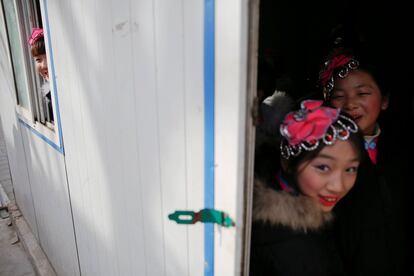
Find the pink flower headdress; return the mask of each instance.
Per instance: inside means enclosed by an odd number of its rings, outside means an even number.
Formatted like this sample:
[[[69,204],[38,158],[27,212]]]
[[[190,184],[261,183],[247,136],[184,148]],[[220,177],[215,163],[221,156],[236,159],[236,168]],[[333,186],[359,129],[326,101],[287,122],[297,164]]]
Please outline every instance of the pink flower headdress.
[[[319,78],[320,82],[323,87],[323,91],[325,100],[327,100],[332,96],[331,93],[334,87],[334,78],[336,77],[345,78],[348,74],[350,70],[354,70],[359,67],[359,63],[352,55],[345,53],[341,48],[334,51],[331,56],[324,64],[323,68],[319,74]]]
[[[43,29],[39,28],[33,28],[32,33],[28,40],[29,45],[31,45],[31,46],[40,38],[44,36],[44,34]]]
[[[321,141],[327,145],[332,145],[336,139],[345,140],[349,138],[351,132],[354,133],[358,131],[358,127],[353,120],[341,114],[339,109],[322,106],[322,101],[309,100],[301,101],[301,109],[297,111],[288,113],[280,127],[280,131],[283,138],[280,147],[282,157],[286,159],[299,155],[304,150],[311,151],[317,148]]]

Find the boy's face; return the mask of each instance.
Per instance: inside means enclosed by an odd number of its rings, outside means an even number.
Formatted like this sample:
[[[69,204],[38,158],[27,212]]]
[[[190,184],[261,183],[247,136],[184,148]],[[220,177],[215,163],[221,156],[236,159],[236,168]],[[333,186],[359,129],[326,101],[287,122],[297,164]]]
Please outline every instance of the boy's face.
[[[359,157],[357,151],[348,139],[347,141],[336,140],[334,144],[323,148],[314,159],[305,162],[299,165],[297,179],[298,186],[302,193],[311,198],[319,205],[322,211],[326,212],[330,212],[338,202],[342,198],[348,193],[350,189],[354,186],[357,175],[357,170],[359,166]]]
[[[373,135],[375,132],[377,120],[381,111],[387,109],[388,105],[388,98],[382,96],[380,89],[369,73],[357,70],[353,70],[343,79],[339,78],[335,80],[335,84],[331,100],[332,106],[340,108],[349,114],[355,121],[364,135]]]
[[[38,71],[42,78],[46,80],[47,81],[49,81],[48,68],[47,62],[47,58],[45,54],[41,54],[41,55],[34,56],[36,70]]]

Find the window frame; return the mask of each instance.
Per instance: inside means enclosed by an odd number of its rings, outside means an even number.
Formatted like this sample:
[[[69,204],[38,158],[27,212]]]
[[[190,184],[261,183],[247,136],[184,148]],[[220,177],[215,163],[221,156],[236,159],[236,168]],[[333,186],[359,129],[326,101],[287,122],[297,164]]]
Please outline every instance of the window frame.
[[[46,11],[46,4],[40,0],[8,0],[13,2],[16,23],[14,22],[18,31],[19,40],[18,44],[20,57],[23,61],[23,73],[24,77],[23,84],[26,90],[28,101],[28,108],[21,105],[19,101],[19,96],[17,89],[17,84],[16,71],[13,57],[9,31],[10,27],[7,21],[5,7],[5,3],[1,1],[1,7],[4,18],[4,24],[8,41],[8,53],[11,64],[14,81],[15,103],[15,109],[19,122],[23,125],[29,128],[38,136],[59,151],[63,153],[63,147],[60,126],[60,121],[58,117],[57,110],[56,86],[55,81],[54,67],[52,63],[51,49],[51,44],[49,40],[49,31]],[[33,27],[40,27],[44,29],[44,36],[49,76],[53,122],[48,122],[45,118],[46,114],[42,105],[41,78],[36,70],[34,60],[31,54],[27,39],[30,35]]]

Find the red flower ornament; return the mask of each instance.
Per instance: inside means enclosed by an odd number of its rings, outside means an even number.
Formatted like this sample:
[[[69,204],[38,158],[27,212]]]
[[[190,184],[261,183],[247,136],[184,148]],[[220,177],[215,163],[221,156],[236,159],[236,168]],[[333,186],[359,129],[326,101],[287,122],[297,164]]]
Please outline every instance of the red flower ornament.
[[[344,55],[345,54],[340,54],[336,56],[335,56],[325,64],[325,68],[322,71],[320,75],[320,79],[322,86],[326,86],[332,77],[335,69],[344,66],[349,63],[352,59],[352,57]]]
[[[332,92],[334,87],[334,81],[335,77],[345,78],[351,70],[356,70],[359,66],[359,62],[350,54],[346,52],[343,48],[339,48],[334,50],[329,59],[325,62],[323,67],[319,74],[319,81],[322,86],[325,100],[327,100],[332,96]]]
[[[295,146],[305,142],[311,145],[316,143],[320,139],[324,137],[328,129],[337,119],[339,115],[339,109],[336,109],[322,106],[322,101],[308,100],[301,103],[301,109],[295,112],[291,112],[287,114],[283,123],[280,129],[282,136],[284,136],[290,146]]]
[[[301,103],[301,109],[297,111],[288,113],[280,127],[280,131],[283,138],[280,144],[281,156],[286,159],[300,155],[303,150],[308,151],[315,150],[322,143],[326,145],[332,145],[338,139],[344,141],[348,139],[352,133],[356,133],[358,130],[356,123],[350,118],[340,113],[340,109],[336,109],[329,107],[322,106],[322,101],[308,100]]]
[[[44,32],[43,29],[39,28],[33,28],[31,36],[28,38],[28,42],[31,46],[40,38],[44,36]]]

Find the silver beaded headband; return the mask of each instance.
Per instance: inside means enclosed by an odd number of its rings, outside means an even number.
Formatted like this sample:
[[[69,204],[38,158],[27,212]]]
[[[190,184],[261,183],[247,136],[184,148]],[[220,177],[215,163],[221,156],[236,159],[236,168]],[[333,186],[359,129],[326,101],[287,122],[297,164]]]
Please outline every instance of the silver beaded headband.
[[[329,80],[325,86],[323,91],[325,100],[327,100],[332,96],[331,93],[334,87],[334,79],[335,77],[344,78],[348,75],[351,70],[355,70],[359,67],[359,63],[356,59],[351,59],[348,63],[339,70],[335,75],[333,73]]]
[[[333,145],[337,139],[344,141],[350,137],[351,133],[355,133],[358,131],[358,127],[354,121],[345,115],[339,114],[339,110],[327,107],[317,107],[312,110],[305,109],[302,104],[302,108],[298,111],[289,113],[280,127],[280,132],[283,138],[280,145],[281,156],[286,159],[298,156],[303,150],[310,151],[317,149],[321,142],[327,145]]]

